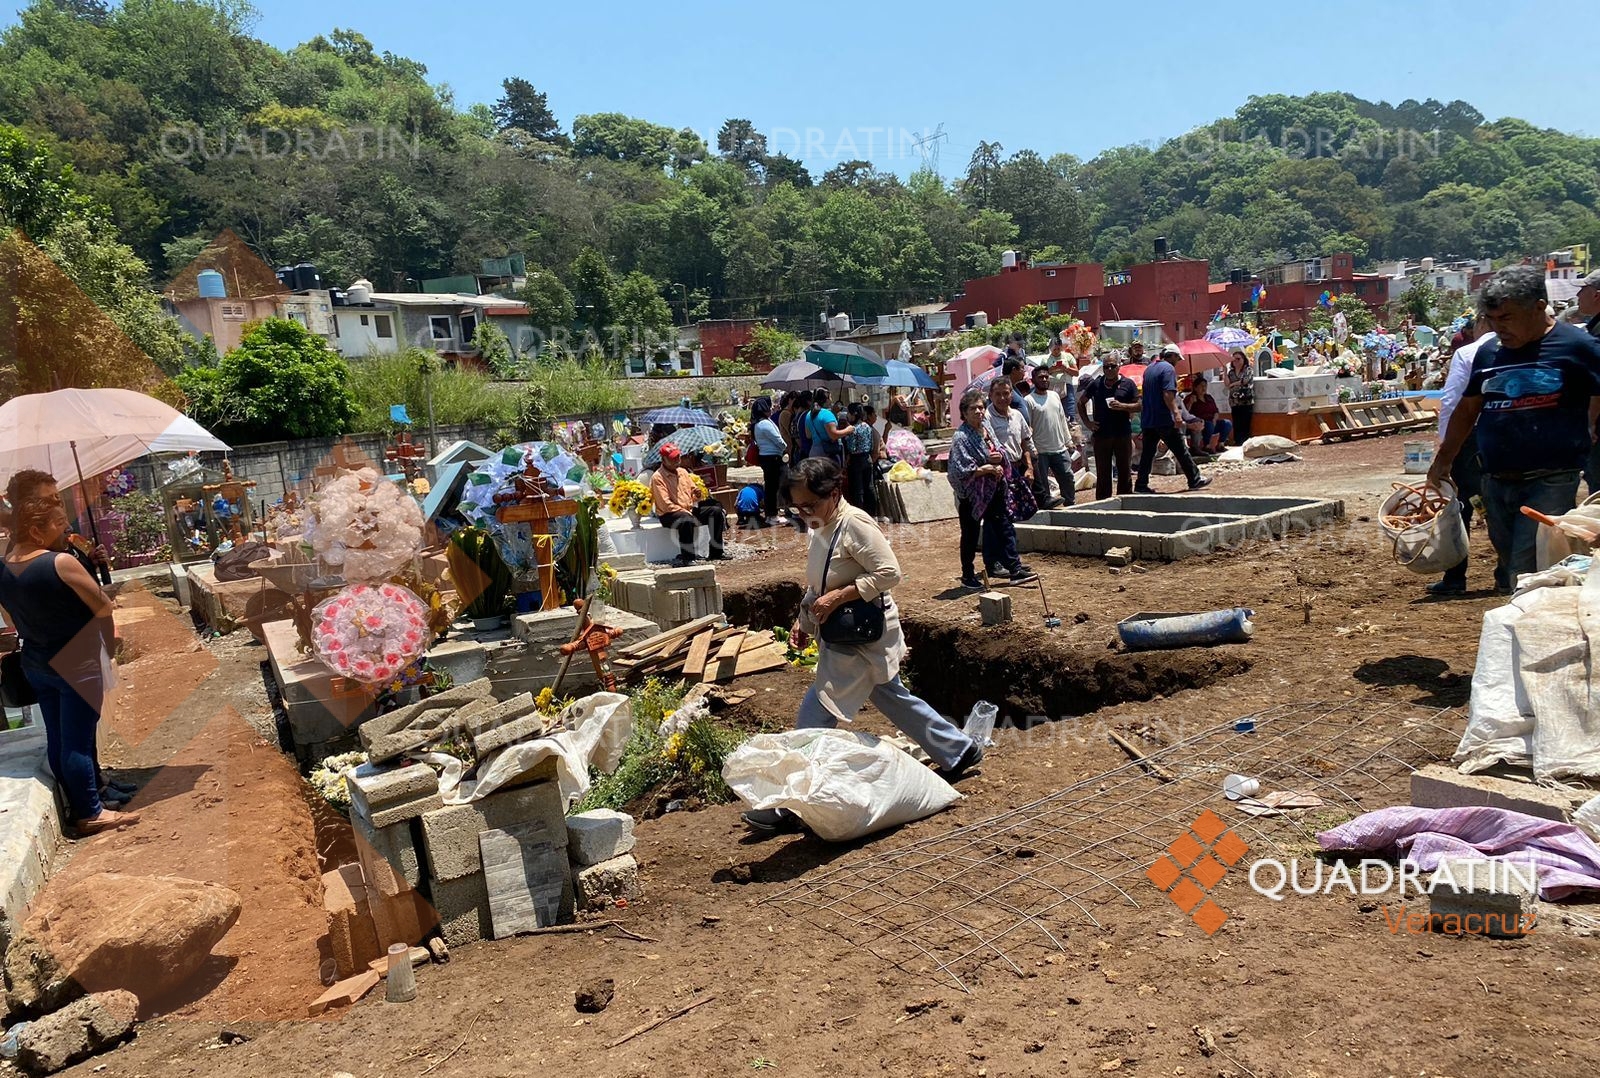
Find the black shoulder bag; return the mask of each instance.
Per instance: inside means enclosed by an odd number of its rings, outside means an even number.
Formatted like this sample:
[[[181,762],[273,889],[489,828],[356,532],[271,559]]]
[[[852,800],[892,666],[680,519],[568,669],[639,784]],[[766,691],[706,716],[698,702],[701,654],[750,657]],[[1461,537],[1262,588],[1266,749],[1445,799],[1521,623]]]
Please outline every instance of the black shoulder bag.
[[[886,604],[882,597],[876,602],[858,598],[842,604],[819,628],[819,637],[825,643],[836,645],[860,645],[878,641],[883,635],[886,619]],[[845,522],[841,520],[831,541],[824,568],[822,587],[826,588],[831,561]]]

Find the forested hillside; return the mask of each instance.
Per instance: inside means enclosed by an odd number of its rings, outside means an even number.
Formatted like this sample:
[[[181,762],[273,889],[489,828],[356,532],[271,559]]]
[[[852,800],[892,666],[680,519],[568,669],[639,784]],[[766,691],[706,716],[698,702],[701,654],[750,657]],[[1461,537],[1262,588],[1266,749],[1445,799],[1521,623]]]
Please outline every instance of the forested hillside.
[[[744,120],[729,119],[710,145],[693,132],[609,112],[556,117],[537,88],[538,69],[508,73],[498,102],[459,102],[416,60],[380,51],[359,29],[335,30],[283,52],[252,37],[252,9],[237,0],[132,0],[117,6],[86,0],[37,0],[0,39],[0,117],[74,166],[77,191],[106,207],[109,221],[158,276],[184,263],[219,229],[233,228],[272,263],[312,260],[336,284],[366,275],[381,288],[477,268],[480,259],[521,253],[562,280],[579,302],[597,260],[619,278],[638,270],[652,279],[675,315],[815,317],[821,289],[834,289],[833,306],[860,315],[948,295],[963,278],[992,272],[1008,246],[1042,257],[1095,258],[1113,268],[1147,258],[1157,235],[1185,254],[1211,259],[1213,273],[1341,248],[1369,259],[1433,254],[1511,256],[1600,239],[1600,143],[1508,119],[1489,123],[1466,102],[1375,104],[1341,93],[1250,98],[1231,116],[1157,146],[1112,148],[1087,161],[983,142],[956,179],[921,172],[904,181],[863,161],[845,161],[814,177]],[[367,32],[382,36],[377,8]]]

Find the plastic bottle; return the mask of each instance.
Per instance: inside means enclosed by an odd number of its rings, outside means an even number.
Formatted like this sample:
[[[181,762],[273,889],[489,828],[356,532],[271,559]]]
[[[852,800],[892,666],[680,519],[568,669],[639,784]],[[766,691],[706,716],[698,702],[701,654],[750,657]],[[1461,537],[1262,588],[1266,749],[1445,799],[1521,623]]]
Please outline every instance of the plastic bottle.
[[[993,745],[992,734],[998,712],[998,706],[980,699],[973,707],[963,725],[963,730],[981,745],[987,747]]]

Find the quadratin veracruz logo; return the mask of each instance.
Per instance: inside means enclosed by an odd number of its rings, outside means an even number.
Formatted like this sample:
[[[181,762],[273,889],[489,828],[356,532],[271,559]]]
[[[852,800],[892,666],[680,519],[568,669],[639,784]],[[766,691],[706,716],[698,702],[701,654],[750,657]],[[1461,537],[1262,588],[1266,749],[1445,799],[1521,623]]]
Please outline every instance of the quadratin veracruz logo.
[[[1208,809],[1200,814],[1188,830],[1168,847],[1166,852],[1146,872],[1147,878],[1182,910],[1209,936],[1217,931],[1228,918],[1228,914],[1207,894],[1249,850],[1248,845],[1232,831],[1216,813]]]

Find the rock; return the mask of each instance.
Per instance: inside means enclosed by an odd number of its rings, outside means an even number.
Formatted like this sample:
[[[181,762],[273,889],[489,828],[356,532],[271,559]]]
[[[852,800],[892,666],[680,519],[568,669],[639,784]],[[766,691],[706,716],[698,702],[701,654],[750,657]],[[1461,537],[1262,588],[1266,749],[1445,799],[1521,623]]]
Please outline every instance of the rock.
[[[635,845],[634,820],[629,814],[607,809],[598,809],[566,817],[569,856],[576,865],[587,867],[631,852]]]
[[[239,919],[240,897],[229,888],[173,876],[153,877],[100,872],[85,878],[48,901],[41,902],[21,927],[5,957],[5,971],[15,1007],[29,1011],[52,1010],[81,994],[123,989],[134,992],[147,1007],[180,990],[201,970],[213,948]]]
[[[582,1013],[598,1013],[606,1009],[613,1000],[615,994],[614,981],[610,978],[595,978],[581,985],[575,992],[575,1008]]]
[[[117,1045],[133,1031],[140,1001],[129,991],[115,990],[88,996],[29,1024],[19,1037],[17,1063],[23,1070],[35,1075],[51,1074]]]
[[[622,855],[576,871],[574,882],[578,907],[585,910],[604,909],[618,900],[631,901],[640,896],[637,862],[632,855]]]

